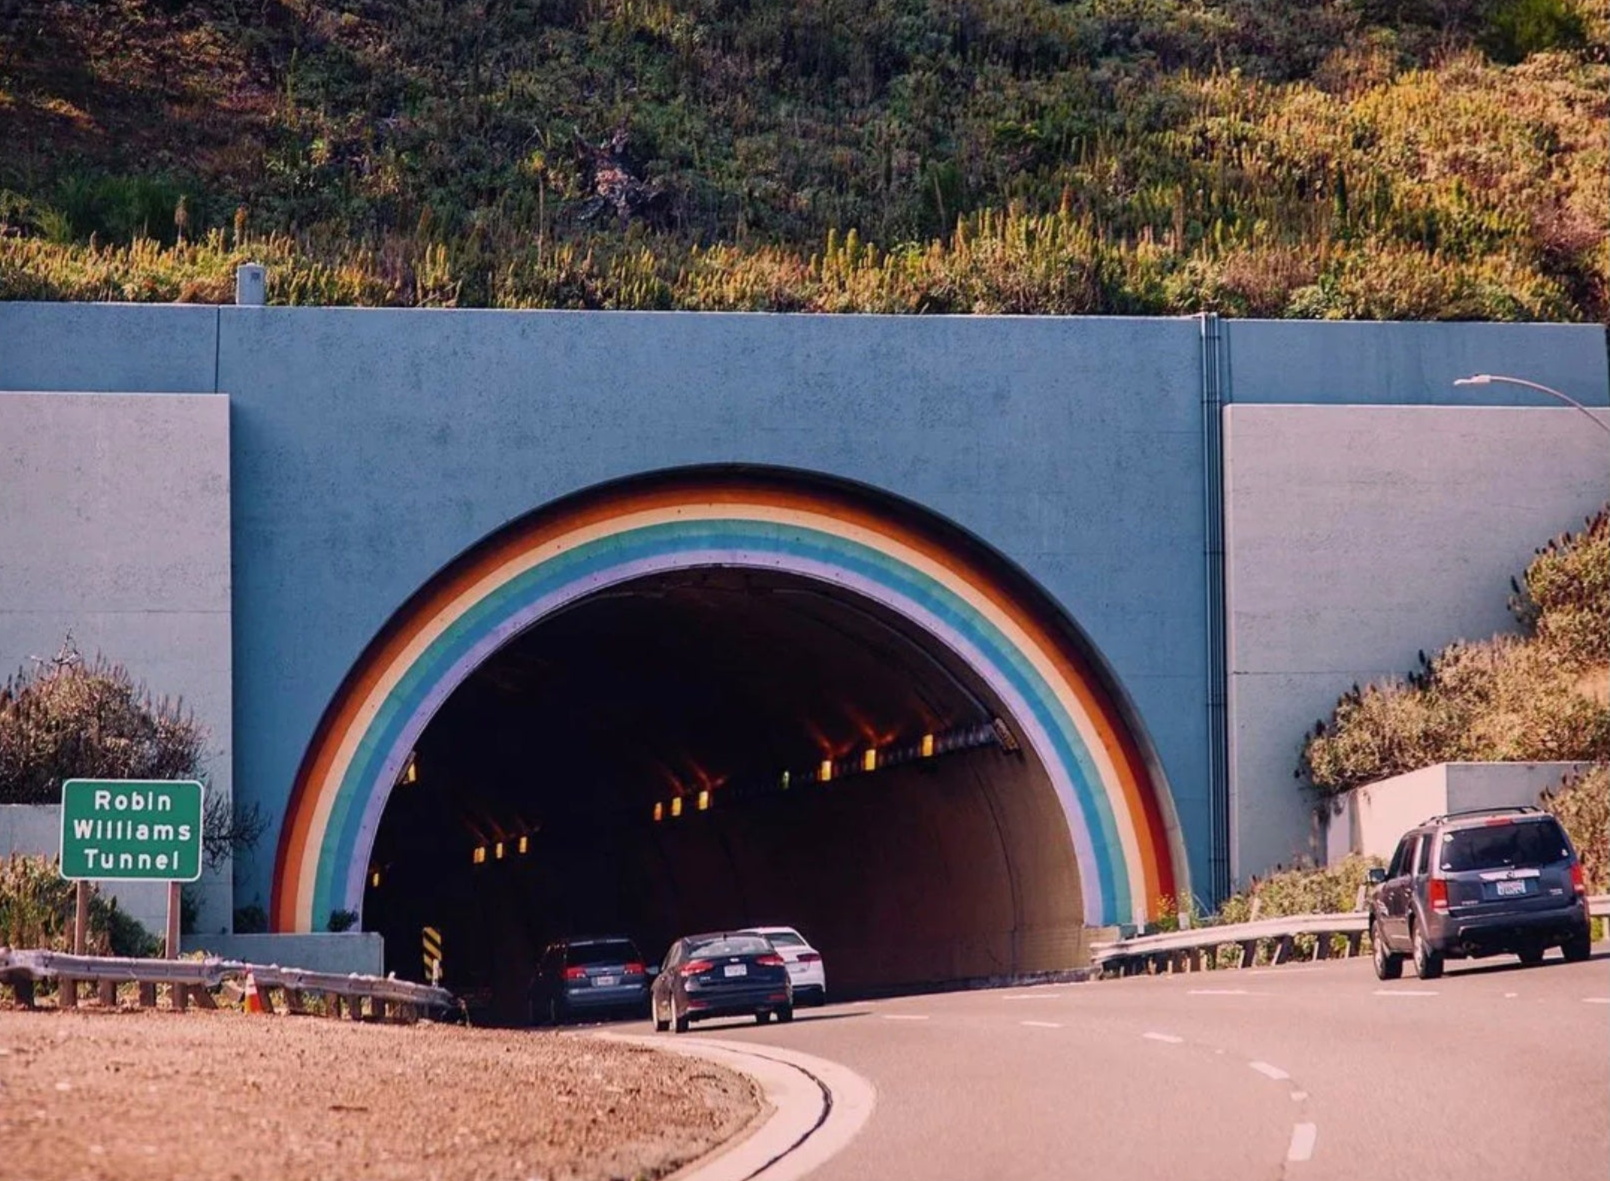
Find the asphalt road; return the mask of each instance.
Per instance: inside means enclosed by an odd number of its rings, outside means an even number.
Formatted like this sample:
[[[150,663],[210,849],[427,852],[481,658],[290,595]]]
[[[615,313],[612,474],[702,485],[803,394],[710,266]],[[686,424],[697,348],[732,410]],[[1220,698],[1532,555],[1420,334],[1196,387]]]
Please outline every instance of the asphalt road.
[[[1401,1178],[1425,1181],[1603,1180],[1610,1165],[1610,956],[1602,951],[1591,962],[1567,966],[1552,952],[1541,968],[1523,969],[1512,958],[1452,967],[1441,980],[1377,982],[1368,960],[931,996],[802,1010],[790,1026],[716,1022],[694,1026],[698,1037],[790,1047],[843,1064],[876,1084],[878,1101],[870,1122],[847,1148],[812,1175],[813,1181],[1006,1181],[1086,1178],[1174,1181]]]

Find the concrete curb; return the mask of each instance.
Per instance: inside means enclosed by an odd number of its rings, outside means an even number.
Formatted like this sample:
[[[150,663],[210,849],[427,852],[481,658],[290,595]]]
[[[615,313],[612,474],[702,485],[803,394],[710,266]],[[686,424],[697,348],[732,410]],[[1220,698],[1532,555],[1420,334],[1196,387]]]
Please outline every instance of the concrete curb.
[[[667,1181],[797,1181],[843,1149],[868,1121],[875,1105],[876,1091],[871,1083],[844,1066],[810,1055],[773,1046],[680,1037],[675,1039],[604,1033],[597,1037],[702,1058],[751,1077],[763,1093],[767,1106],[749,1128],[702,1158],[673,1173]]]

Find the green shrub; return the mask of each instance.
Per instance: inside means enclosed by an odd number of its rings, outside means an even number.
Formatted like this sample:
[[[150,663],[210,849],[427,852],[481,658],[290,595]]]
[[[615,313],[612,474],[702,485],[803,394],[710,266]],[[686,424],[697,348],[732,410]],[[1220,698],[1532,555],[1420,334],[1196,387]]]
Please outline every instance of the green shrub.
[[[76,884],[61,878],[55,859],[34,856],[14,855],[0,862],[0,946],[71,952],[76,909]],[[118,908],[114,900],[106,899],[91,883],[85,952],[96,955],[145,956],[157,954],[161,944],[139,923]]]
[[[1541,799],[1542,806],[1557,817],[1565,828],[1580,858],[1588,893],[1593,894],[1610,893],[1610,768],[1598,766],[1576,775],[1568,775],[1556,789],[1543,792]]]

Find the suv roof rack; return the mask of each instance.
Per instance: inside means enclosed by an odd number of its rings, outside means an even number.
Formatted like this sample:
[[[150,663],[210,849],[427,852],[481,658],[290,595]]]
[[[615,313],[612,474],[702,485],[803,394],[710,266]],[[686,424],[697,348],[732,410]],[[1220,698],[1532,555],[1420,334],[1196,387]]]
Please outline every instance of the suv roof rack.
[[[1516,805],[1514,806],[1499,806],[1458,810],[1434,816],[1422,822],[1422,826],[1442,823],[1446,821],[1476,816],[1509,813],[1540,813],[1542,809],[1534,805]]]

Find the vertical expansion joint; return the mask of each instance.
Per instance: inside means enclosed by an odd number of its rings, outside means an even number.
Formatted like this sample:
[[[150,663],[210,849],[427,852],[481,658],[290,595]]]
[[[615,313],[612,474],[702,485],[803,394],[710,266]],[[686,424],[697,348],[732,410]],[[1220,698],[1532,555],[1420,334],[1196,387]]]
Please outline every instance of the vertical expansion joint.
[[[1212,905],[1228,895],[1230,886],[1229,843],[1230,828],[1229,801],[1224,535],[1223,454],[1222,413],[1228,400],[1224,378],[1225,356],[1223,329],[1218,315],[1210,312],[1200,315],[1203,452],[1206,678],[1207,765],[1210,826],[1209,889]]]

